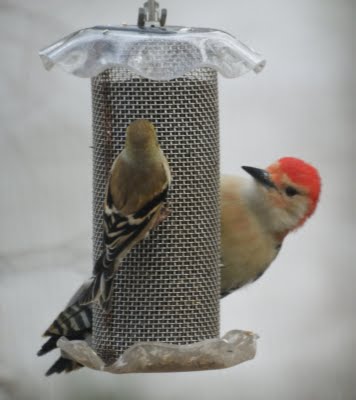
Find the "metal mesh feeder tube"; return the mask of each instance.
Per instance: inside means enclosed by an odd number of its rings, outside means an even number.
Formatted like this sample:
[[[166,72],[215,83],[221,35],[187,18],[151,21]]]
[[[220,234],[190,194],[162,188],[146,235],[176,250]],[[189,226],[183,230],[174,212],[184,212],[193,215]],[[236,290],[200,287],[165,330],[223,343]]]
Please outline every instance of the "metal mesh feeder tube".
[[[219,294],[220,290],[219,271],[219,147],[217,78],[215,70],[205,68],[196,70],[169,81],[158,81],[142,78],[121,67],[107,70],[92,79],[94,148],[94,237],[96,258],[101,254],[102,238],[102,207],[108,169],[117,153],[124,147],[125,129],[130,122],[139,118],[150,119],[156,126],[160,145],[168,159],[172,175],[172,184],[168,198],[168,206],[171,214],[149,237],[135,247],[125,259],[116,275],[113,293],[112,312],[108,315],[98,306],[94,306],[93,347],[107,363],[114,361],[131,345],[144,341],[157,341],[176,344],[188,344],[219,336]]]
[[[208,29],[168,28],[139,29],[132,27],[104,28],[96,27],[80,31],[43,50],[40,55],[47,67],[57,64],[75,75],[92,77],[93,140],[93,217],[94,259],[98,258],[102,249],[102,206],[108,173],[114,159],[123,147],[126,127],[135,119],[147,118],[156,126],[160,145],[168,160],[172,174],[172,184],[168,197],[169,217],[130,252],[123,262],[115,278],[111,313],[105,314],[99,306],[93,305],[93,319],[92,349],[87,343],[75,343],[64,339],[57,344],[68,354],[88,367],[114,372],[177,371],[228,367],[254,357],[256,335],[236,330],[219,339],[219,300],[220,290],[219,267],[220,250],[219,177],[219,121],[217,71],[228,77],[240,75],[250,69],[260,70],[264,64],[263,59],[225,33]]]

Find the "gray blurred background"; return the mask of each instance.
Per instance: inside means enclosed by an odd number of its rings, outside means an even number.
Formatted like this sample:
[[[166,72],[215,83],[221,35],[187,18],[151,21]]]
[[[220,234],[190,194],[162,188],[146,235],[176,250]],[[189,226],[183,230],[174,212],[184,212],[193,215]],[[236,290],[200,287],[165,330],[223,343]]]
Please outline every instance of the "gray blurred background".
[[[57,69],[46,73],[37,54],[39,49],[80,28],[100,24],[135,23],[139,1],[0,0],[0,95],[1,105],[0,186],[0,399],[70,400],[75,399],[236,399],[249,400],[262,399],[343,400],[356,398],[355,222],[355,102],[354,55],[351,50],[355,36],[353,21],[356,17],[354,0],[227,0],[202,2],[162,0],[160,6],[168,8],[168,24],[219,28],[227,31],[265,55],[268,61],[265,71],[258,75],[251,73],[234,80],[220,79],[221,138],[222,172],[241,174],[240,165],[266,166],[280,156],[296,156],[311,162],[318,168],[323,179],[323,190],[320,205],[314,217],[299,231],[287,238],[281,254],[261,280],[222,301],[221,333],[237,328],[251,330],[259,334],[258,353],[254,360],[231,369],[196,373],[134,375],[118,376],[84,370],[67,375],[45,378],[44,373],[58,354],[37,358],[35,354],[42,342],[40,335],[91,269],[91,115],[90,82],[67,74]]]

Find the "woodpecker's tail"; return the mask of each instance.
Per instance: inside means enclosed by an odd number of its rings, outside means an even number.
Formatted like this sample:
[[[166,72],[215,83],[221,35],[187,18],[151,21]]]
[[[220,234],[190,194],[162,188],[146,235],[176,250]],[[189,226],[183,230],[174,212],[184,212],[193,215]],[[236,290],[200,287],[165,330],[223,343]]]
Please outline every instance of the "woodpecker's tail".
[[[44,333],[43,336],[47,337],[48,339],[37,353],[39,357],[57,348],[57,342],[59,338],[63,336],[70,340],[83,340],[90,341],[92,329],[92,309],[91,305],[81,305],[81,301],[92,281],[93,280],[87,280],[79,288],[72,297],[66,307],[56,318]],[[62,351],[62,355],[45,374],[48,376],[54,373],[59,373],[63,371],[69,372],[76,369],[80,368],[82,365],[72,360],[67,358]]]
[[[41,356],[51,351],[57,347],[57,345],[56,345],[59,338],[59,336],[52,336],[43,344],[41,348],[37,353],[38,356]]]
[[[48,370],[45,375],[49,376],[55,373],[68,372],[81,368],[82,366],[81,364],[73,360],[61,356],[57,360]],[[41,356],[47,353],[56,348],[58,348],[56,344],[60,336],[51,336],[48,340],[41,348],[37,353],[38,356]]]
[[[51,374],[65,372],[67,373],[80,368],[84,366],[83,365],[73,360],[63,357],[59,357],[55,363],[49,368],[45,375],[48,376],[53,375]]]
[[[48,339],[37,353],[39,357],[57,348],[57,342],[59,338],[63,336],[70,340],[85,340],[91,335],[92,327],[92,311],[90,305],[83,305],[73,304],[60,313],[43,335],[48,337]],[[62,356],[55,362],[51,368],[47,371],[46,376],[48,376],[54,373],[59,373],[63,371],[68,372],[80,368],[82,365],[72,360]]]

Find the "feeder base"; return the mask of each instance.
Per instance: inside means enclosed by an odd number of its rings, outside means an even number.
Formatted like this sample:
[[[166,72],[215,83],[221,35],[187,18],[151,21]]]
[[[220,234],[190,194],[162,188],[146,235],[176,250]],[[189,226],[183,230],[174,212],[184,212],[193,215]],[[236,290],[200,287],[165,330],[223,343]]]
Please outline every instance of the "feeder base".
[[[57,346],[70,358],[89,368],[117,374],[126,373],[161,372],[177,372],[206,370],[228,368],[249,360],[254,359],[256,352],[256,343],[258,336],[251,332],[237,330],[233,330],[224,335],[221,339],[210,339],[187,345],[177,345],[158,342],[144,342],[135,344],[126,350],[113,364],[107,365],[103,361],[90,346],[86,341],[70,341],[64,337],[59,338]]]

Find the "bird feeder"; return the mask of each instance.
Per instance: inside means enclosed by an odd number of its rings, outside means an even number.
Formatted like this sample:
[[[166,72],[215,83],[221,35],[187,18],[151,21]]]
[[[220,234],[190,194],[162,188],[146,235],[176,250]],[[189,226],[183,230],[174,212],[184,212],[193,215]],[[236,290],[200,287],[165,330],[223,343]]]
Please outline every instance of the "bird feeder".
[[[102,251],[102,219],[104,194],[109,170],[115,157],[123,148],[126,128],[133,120],[143,118],[150,120],[156,127],[160,145],[168,160],[172,174],[172,183],[168,198],[169,217],[130,252],[123,262],[115,278],[111,311],[106,315],[97,304],[93,306],[93,327],[92,342],[59,340],[58,345],[66,354],[86,366],[111,372],[181,371],[229,367],[254,357],[256,336],[249,332],[233,331],[219,339],[220,270],[219,149],[218,73],[227,78],[235,78],[251,70],[259,73],[265,63],[262,57],[227,33],[213,29],[165,26],[166,10],[159,13],[157,1],[149,1],[139,10],[138,25],[98,26],[77,31],[41,51],[40,55],[46,69],[56,65],[77,77],[91,78],[93,123],[93,219],[94,263]]]

